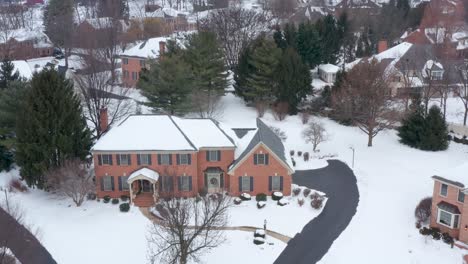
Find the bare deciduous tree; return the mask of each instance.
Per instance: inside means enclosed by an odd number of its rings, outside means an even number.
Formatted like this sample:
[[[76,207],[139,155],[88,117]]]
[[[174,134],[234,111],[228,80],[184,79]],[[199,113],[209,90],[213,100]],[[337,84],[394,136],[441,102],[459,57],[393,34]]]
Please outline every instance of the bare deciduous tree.
[[[346,114],[351,119],[352,123],[368,135],[368,147],[372,146],[373,139],[379,132],[392,126],[397,120],[396,112],[391,107],[392,103],[392,99],[389,83],[392,73],[386,72],[385,67],[374,59],[371,62],[366,60],[358,64],[348,72],[343,83],[337,92],[334,93],[332,100],[333,108],[338,109],[344,109],[347,111],[338,111]]]
[[[232,204],[229,196],[221,194],[213,194],[205,197],[199,197],[196,199],[166,199],[156,206],[156,209],[163,218],[160,222],[153,224],[150,228],[148,236],[149,258],[151,263],[155,263],[186,264],[190,261],[199,262],[202,254],[208,250],[219,246],[225,239],[223,233],[222,228],[226,226],[228,221],[228,211]]]
[[[458,86],[455,91],[455,95],[460,99],[463,104],[464,108],[463,125],[465,126],[467,125],[468,109],[468,65],[464,63],[464,65],[459,67],[458,69],[461,85]]]
[[[316,151],[319,144],[328,140],[328,134],[322,123],[317,121],[312,121],[308,126],[307,128],[303,130],[302,134],[304,138],[307,143],[312,143],[314,152]]]
[[[47,184],[56,192],[61,195],[71,198],[77,207],[81,206],[88,194],[94,191],[95,187],[92,179],[92,175],[85,164],[78,159],[66,160],[61,167],[53,169],[46,174]]]
[[[203,118],[211,118],[217,120],[221,118],[223,114],[223,108],[220,94],[214,91],[200,91],[198,92],[193,92],[191,95],[192,99],[192,103],[193,109],[198,117]]]

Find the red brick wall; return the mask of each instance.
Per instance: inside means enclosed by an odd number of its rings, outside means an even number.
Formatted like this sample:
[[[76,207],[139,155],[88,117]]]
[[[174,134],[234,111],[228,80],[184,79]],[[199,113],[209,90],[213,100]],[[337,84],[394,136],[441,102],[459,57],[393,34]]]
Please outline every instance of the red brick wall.
[[[130,87],[135,87],[138,81],[139,77],[139,73],[141,72],[142,68],[140,64],[141,58],[122,57],[122,81],[125,86]],[[138,73],[137,74],[137,79],[135,80],[132,79],[132,72]],[[124,59],[128,59],[128,64],[124,64]],[[125,76],[125,71],[127,71],[129,76]]]
[[[468,197],[466,194],[465,196],[465,202],[463,208],[461,219],[460,228],[459,240],[467,244],[468,244]]]
[[[254,154],[265,153],[269,153],[261,144],[235,169],[234,174],[230,176],[231,181],[230,192],[233,195],[239,195],[239,182],[238,177],[247,175],[248,176],[254,176],[254,191],[249,194],[254,195],[260,193],[264,193],[271,196],[269,189],[269,176],[283,176],[283,195],[290,195],[291,191],[292,177],[288,174],[288,169],[284,167],[282,163],[276,159],[272,153],[269,154],[269,165],[254,165]]]
[[[432,203],[431,215],[430,226],[432,227],[436,227],[440,228],[441,232],[447,232],[453,237],[459,239],[459,229],[452,229],[443,225],[437,223],[438,209],[436,205],[442,201],[449,203],[458,207],[458,208],[462,214],[460,224],[461,229],[463,230],[465,224],[468,224],[466,217],[467,213],[463,214],[465,206],[465,212],[468,212],[467,203],[463,204],[458,201],[458,192],[459,188],[448,184],[448,189],[447,198],[440,195],[441,182],[437,181],[434,181],[434,185]],[[468,243],[468,240],[463,241]]]
[[[221,160],[216,162],[211,161],[207,161],[206,154],[207,150],[202,150],[198,152],[198,176],[199,174],[198,180],[198,184],[200,191],[205,185],[205,181],[204,172],[207,168],[212,167],[217,167],[221,168],[224,172],[224,185],[227,191],[229,190],[230,182],[229,176],[227,175],[228,167],[233,163],[234,157],[234,149],[222,149],[221,152]]]

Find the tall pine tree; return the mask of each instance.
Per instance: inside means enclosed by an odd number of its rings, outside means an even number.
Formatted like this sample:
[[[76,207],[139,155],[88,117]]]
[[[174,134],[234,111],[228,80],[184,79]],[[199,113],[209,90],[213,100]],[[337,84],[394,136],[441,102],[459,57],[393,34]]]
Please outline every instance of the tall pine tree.
[[[406,145],[416,148],[420,148],[421,141],[422,141],[421,137],[423,132],[426,128],[426,124],[424,112],[424,107],[423,107],[419,98],[415,98],[412,103],[410,108],[411,112],[407,117],[403,119],[402,124],[398,129],[398,135],[400,138],[400,142]]]
[[[438,106],[434,105],[430,109],[426,117],[425,122],[426,125],[424,131],[422,132],[421,139],[420,149],[425,150],[435,151],[444,150],[448,148],[448,132],[447,125],[444,119],[440,109]]]
[[[74,20],[74,13],[73,0],[50,0],[47,4],[44,12],[43,21],[45,28],[46,33],[51,40],[55,46],[65,49],[65,58],[66,66],[68,66],[68,57],[69,49],[71,49],[73,38],[73,34],[75,25]]]
[[[320,39],[317,31],[314,25],[309,22],[305,23],[301,23],[299,26],[296,41],[297,51],[305,62],[309,65],[310,68],[314,68],[320,64],[322,60]]]
[[[17,144],[17,150],[16,154],[17,162],[21,167],[21,175],[26,181],[29,186],[46,187],[44,174],[47,170],[61,166],[66,159],[79,158],[83,160],[88,156],[91,144],[91,133],[87,126],[82,110],[80,99],[74,92],[72,83],[53,69],[47,69],[34,75],[31,82],[31,91],[26,97],[26,102],[20,112],[16,126]]]
[[[13,63],[7,58],[6,59],[5,57],[0,66],[0,89],[4,89],[8,88],[9,84],[14,81],[19,80],[20,76],[19,77],[19,72],[16,70],[15,72],[15,67]]]

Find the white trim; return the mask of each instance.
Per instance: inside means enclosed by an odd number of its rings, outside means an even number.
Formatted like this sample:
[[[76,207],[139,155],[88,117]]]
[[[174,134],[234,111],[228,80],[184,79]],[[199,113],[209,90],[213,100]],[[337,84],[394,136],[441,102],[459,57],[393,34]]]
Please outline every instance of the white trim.
[[[447,197],[448,195],[448,185],[444,183],[441,183],[439,191],[439,195],[442,197]],[[447,186],[446,191],[446,195],[443,195],[442,192],[442,187],[443,185]]]
[[[458,189],[457,199],[457,203],[461,204],[465,204],[464,203],[466,199],[466,195],[464,191],[462,190],[464,189]],[[459,201],[460,192],[461,194],[462,192],[464,196],[464,200],[463,202]]]
[[[437,218],[436,222],[441,225],[445,226],[451,229],[456,229],[460,227],[460,221],[461,219],[460,214],[454,214],[439,208],[436,209],[438,209],[437,214]],[[445,213],[450,214],[451,216],[451,221],[450,225],[448,225],[444,223],[440,222],[440,215],[442,211]],[[458,216],[458,225],[456,226],[454,226],[455,215],[456,216]]]

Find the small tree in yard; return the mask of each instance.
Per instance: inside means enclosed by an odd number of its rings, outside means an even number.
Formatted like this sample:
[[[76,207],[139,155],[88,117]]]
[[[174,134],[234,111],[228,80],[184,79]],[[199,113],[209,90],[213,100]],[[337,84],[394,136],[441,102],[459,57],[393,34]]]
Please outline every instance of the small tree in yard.
[[[464,107],[463,124],[465,126],[467,125],[468,111],[468,64],[463,65],[465,66],[459,68],[460,82],[463,84],[456,89],[454,93],[459,99],[460,99],[463,104]]]
[[[328,140],[328,135],[322,123],[316,121],[312,121],[308,126],[302,133],[304,138],[307,143],[312,143],[314,152],[316,151],[319,144],[323,142]]]
[[[20,78],[18,70],[14,71],[15,67],[13,63],[7,58],[4,58],[4,59],[0,65],[0,89],[5,89],[9,87],[9,83],[15,81],[19,80]]]
[[[417,148],[419,147],[421,140],[421,135],[425,128],[425,119],[424,108],[419,98],[415,98],[410,106],[411,111],[407,117],[403,119],[402,124],[398,129],[398,135],[400,138],[400,142],[406,145]]]
[[[431,214],[432,198],[430,197],[428,197],[421,200],[415,210],[415,216],[417,220],[417,223],[421,224],[427,222]]]
[[[92,192],[95,188],[94,184],[92,180],[92,176],[87,169],[85,164],[78,159],[68,160],[64,162],[63,166],[55,169],[50,170],[46,175],[47,181],[48,186],[54,190],[59,194],[71,198],[77,207],[81,206],[88,194]]]
[[[434,105],[430,108],[425,120],[425,128],[422,132],[421,137],[421,142],[420,149],[425,150],[429,150],[433,151],[444,150],[448,148],[448,132],[447,125],[443,117],[443,115],[439,107]]]
[[[196,200],[194,199],[166,199],[156,206],[157,209],[164,219],[158,223],[154,223],[150,228],[149,233],[147,237],[149,249],[149,258],[151,263],[157,263],[186,264],[193,261],[197,262],[202,254],[209,250],[218,247],[224,240],[224,236],[221,228],[227,226],[228,216],[228,211],[231,205],[230,197],[222,194],[213,194]]]

